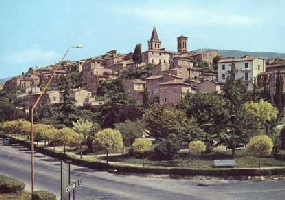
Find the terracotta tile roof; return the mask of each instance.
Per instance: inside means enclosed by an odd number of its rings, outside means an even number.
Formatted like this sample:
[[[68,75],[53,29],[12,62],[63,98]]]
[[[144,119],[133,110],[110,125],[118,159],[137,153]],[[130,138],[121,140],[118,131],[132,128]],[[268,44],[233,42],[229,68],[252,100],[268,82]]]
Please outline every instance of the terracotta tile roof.
[[[184,79],[180,77],[172,74],[164,74],[165,76],[169,76],[173,77],[177,79]]]
[[[159,40],[158,35],[156,29],[156,27],[154,27],[152,33],[151,40]]]
[[[140,79],[135,79],[131,80],[133,83],[137,83],[146,84],[146,81],[144,81]]]
[[[266,68],[272,68],[285,67],[285,63],[278,63],[276,64],[268,64],[267,63]]]
[[[159,85],[185,85],[190,87],[190,84],[185,83],[184,81],[176,79],[172,80],[174,81],[163,82],[165,83],[159,83]]]
[[[151,76],[147,78],[147,80],[151,80],[164,78],[163,77],[163,75],[159,75],[155,76]]]
[[[167,50],[163,49],[153,49],[149,50],[142,53],[152,52],[165,53],[178,54],[177,52]]]
[[[225,84],[223,83],[218,81],[210,80],[205,80],[203,81],[202,81],[198,84],[203,84],[205,82],[210,82],[220,85]]]
[[[257,59],[262,59],[260,58],[259,58],[251,56],[244,56],[246,57],[236,58],[228,58],[222,59],[217,63],[223,63],[236,62],[251,61]]]

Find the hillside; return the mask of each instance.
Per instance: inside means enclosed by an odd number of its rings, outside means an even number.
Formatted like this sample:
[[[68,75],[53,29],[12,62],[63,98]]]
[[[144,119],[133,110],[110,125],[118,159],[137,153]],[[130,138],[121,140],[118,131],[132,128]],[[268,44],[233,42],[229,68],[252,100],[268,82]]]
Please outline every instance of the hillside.
[[[8,80],[12,78],[10,77],[6,78],[0,79],[0,83],[4,83]]]
[[[268,59],[279,57],[281,57],[285,58],[285,53],[271,52],[252,52],[237,50],[223,50],[215,49],[220,52],[221,56],[230,57],[241,57],[245,55],[251,55],[257,57]],[[193,51],[200,52],[208,50],[213,50],[211,49],[198,49]]]

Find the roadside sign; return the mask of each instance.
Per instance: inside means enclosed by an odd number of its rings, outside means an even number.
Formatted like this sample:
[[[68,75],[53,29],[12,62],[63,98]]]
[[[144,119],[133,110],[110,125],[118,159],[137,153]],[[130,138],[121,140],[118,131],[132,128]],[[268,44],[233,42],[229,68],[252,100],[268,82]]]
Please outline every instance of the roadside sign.
[[[77,181],[70,184],[66,187],[66,193],[68,193],[72,191],[79,186],[82,185],[82,179],[81,179],[77,180]]]
[[[70,184],[70,163],[66,163],[62,161],[61,162],[61,200],[70,200],[70,194],[65,192],[66,186]]]

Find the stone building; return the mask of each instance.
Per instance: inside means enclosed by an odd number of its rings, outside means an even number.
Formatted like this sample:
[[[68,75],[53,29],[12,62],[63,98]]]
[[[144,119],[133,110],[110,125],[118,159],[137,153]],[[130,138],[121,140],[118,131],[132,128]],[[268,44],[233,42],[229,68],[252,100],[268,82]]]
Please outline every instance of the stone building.
[[[180,53],[186,53],[187,51],[187,40],[188,38],[182,35],[181,36],[177,38],[177,51]]]
[[[161,48],[161,42],[158,37],[157,30],[156,32],[156,27],[154,27],[152,33],[150,40],[148,42],[148,50],[160,50]]]
[[[125,84],[126,88],[130,98],[134,99],[135,100],[141,104],[143,104],[143,94],[146,90],[146,81],[145,81],[138,79],[134,79],[132,80],[127,80],[127,82]]]
[[[148,51],[142,52],[142,59],[144,63],[151,63],[155,65],[159,63],[170,63],[170,61],[172,57],[176,52],[174,52],[168,51],[163,48],[162,49],[161,41],[159,40],[157,32],[155,27],[154,26],[150,40],[148,42]]]
[[[92,94],[92,93],[86,90],[78,88],[79,89],[73,89],[71,95],[75,100],[75,106],[83,106],[85,104],[89,103],[90,98],[91,100]]]
[[[207,62],[208,64],[213,65],[213,60],[216,56],[220,56],[220,53],[218,51],[214,50],[206,50],[208,51],[198,52],[200,53],[193,52],[191,53],[191,57],[197,60],[201,60]]]
[[[164,82],[173,81],[174,79],[178,79],[181,80],[183,79],[174,75],[168,74],[162,74],[164,75],[151,76],[146,79],[146,87],[148,94],[150,98],[158,97],[159,95],[159,84]]]
[[[198,91],[204,93],[216,93],[220,94],[221,93],[222,83],[216,81],[210,80],[204,80],[206,81],[202,81],[198,83]]]
[[[187,93],[192,93],[190,84],[186,83],[181,80],[177,79],[174,79],[174,80],[161,83],[159,83],[159,103],[162,104],[169,105],[173,105],[178,104],[181,100]]]

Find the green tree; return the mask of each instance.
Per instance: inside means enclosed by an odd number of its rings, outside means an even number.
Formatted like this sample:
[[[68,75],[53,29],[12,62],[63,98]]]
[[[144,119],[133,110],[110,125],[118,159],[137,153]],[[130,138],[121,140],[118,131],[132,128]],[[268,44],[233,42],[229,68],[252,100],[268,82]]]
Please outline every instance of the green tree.
[[[235,78],[235,64],[233,63],[232,62],[231,69],[229,72],[229,75],[226,80],[223,91],[224,91],[224,97],[229,101],[230,105],[229,104],[231,113],[231,115],[237,113],[245,102],[244,99],[246,92],[246,86],[242,84],[241,80],[238,79],[237,81]]]
[[[17,138],[17,134],[19,134],[23,136],[25,136],[30,135],[31,127],[31,123],[29,121],[22,119],[18,119],[16,120],[11,121],[12,124],[10,125],[15,126],[11,129],[13,130],[13,135],[14,133]]]
[[[42,136],[40,130],[39,132],[40,126],[43,124],[35,124],[34,127],[34,141],[36,141],[38,146],[38,142],[41,141],[42,140]]]
[[[145,152],[147,152],[151,150],[152,142],[149,140],[145,138],[136,138],[133,143],[132,146],[135,152],[142,153],[143,157],[143,168],[145,165]]]
[[[199,141],[193,141],[189,142],[189,151],[192,152],[196,153],[200,153],[206,150],[206,146],[205,146],[204,142],[197,140]],[[198,160],[198,170],[199,168],[199,158]]]
[[[73,147],[79,147],[80,151],[80,159],[82,159],[82,143],[84,140],[84,135],[82,133],[70,132],[69,138],[67,144],[68,146]]]
[[[251,127],[254,126],[262,128],[266,128],[269,122],[275,121],[277,119],[278,111],[275,107],[273,107],[271,103],[267,102],[262,99],[260,101],[256,103],[251,101],[252,102],[247,102],[243,105],[243,109],[245,121],[246,125]]]
[[[125,104],[129,103],[129,100],[127,94],[125,90],[124,84],[124,80],[123,80],[119,78],[117,79],[109,79],[102,82],[101,82],[100,86],[100,90],[101,90],[105,98],[111,102],[109,103],[116,104],[114,103],[122,104],[126,105]]]
[[[51,125],[47,125],[49,126],[49,128],[47,127],[45,128],[48,128],[47,132],[46,131],[47,136],[46,134],[46,138],[48,141],[52,141],[53,149],[54,152],[55,150],[56,142],[60,141],[61,135],[60,136],[60,131],[58,129]]]
[[[16,119],[17,113],[17,111],[15,107],[9,100],[9,98],[5,97],[0,97],[0,122],[12,120]]]
[[[214,144],[214,140],[219,140],[219,134],[224,130],[228,123],[229,114],[230,112],[228,108],[228,101],[219,95],[211,94],[206,94],[202,93],[190,94],[188,93],[178,107],[186,112],[188,118],[195,118],[198,125],[205,131],[206,135],[202,134],[200,138],[194,138],[205,141],[207,145],[207,151],[211,151]],[[199,131],[200,133],[203,131]]]
[[[284,103],[283,92],[283,85],[284,83],[282,75],[281,76],[280,71],[277,72],[276,83],[276,90],[275,94],[274,99],[275,104],[278,110],[278,117],[280,120],[283,116]]]
[[[55,138],[51,136],[56,134],[58,130],[57,129],[56,130],[54,126],[50,125],[40,124],[36,124],[34,128],[34,132],[37,136],[39,138],[44,140],[44,146],[46,146],[46,142],[52,141],[56,139],[57,138]]]
[[[145,123],[146,121],[146,126],[149,130],[151,135],[157,139],[166,138],[173,128],[175,127],[176,123],[175,118],[175,114],[169,110],[163,107],[165,106],[158,104],[152,104],[149,109],[146,110],[144,117]]]
[[[140,120],[134,121],[126,120],[125,122],[116,124],[115,127],[115,129],[119,130],[122,135],[124,143],[124,145],[130,147],[132,143],[133,143],[136,138],[142,137],[144,128],[145,127],[144,123]]]
[[[280,132],[281,147],[281,149],[283,149],[284,151],[285,147],[285,126],[283,126]]]
[[[127,120],[134,121],[142,119],[143,113],[142,109],[139,107],[133,104],[120,104],[114,103],[114,104],[109,102],[101,107],[99,117],[98,121],[101,121],[101,126],[106,128],[108,127],[112,128],[116,125],[115,124],[124,122]]]
[[[272,151],[273,143],[271,139],[271,138],[266,135],[257,135],[259,136],[254,136],[250,141],[247,146],[247,148],[248,152],[254,155],[259,157],[259,170],[260,168],[260,158],[261,156],[265,156],[270,155]]]
[[[138,66],[138,64],[142,63],[142,55],[141,48],[141,44],[136,44],[136,46],[134,50],[133,56],[133,60],[136,64],[137,68]]]
[[[66,82],[64,84],[63,103],[63,104],[59,110],[60,112],[58,116],[57,117],[57,127],[59,128],[66,127],[70,127],[70,129],[73,125],[73,122],[79,119],[78,114],[78,110],[75,106],[75,100],[71,95],[71,91],[70,84],[68,80],[66,80]]]
[[[270,93],[269,81],[267,76],[264,76],[263,80],[262,81],[263,91],[262,96],[264,100],[271,102]]]
[[[91,134],[89,133],[92,133],[92,129],[93,123],[85,119],[81,118],[80,118],[75,122],[73,122],[73,129],[78,133],[79,133],[83,134],[84,138],[84,143],[86,146],[86,141],[88,137],[90,137]]]
[[[223,96],[227,101],[227,106],[229,113],[228,117],[226,120],[225,125],[228,127],[224,129],[228,129],[229,126],[230,127],[230,131],[223,134],[221,138],[232,150],[232,157],[236,156],[235,155],[235,150],[237,146],[238,143],[241,142],[246,139],[246,133],[244,125],[244,117],[242,111],[243,104],[246,102],[247,93],[247,89],[246,85],[243,84],[240,79],[236,80],[235,75],[236,72],[234,63],[232,63],[230,71],[224,86],[224,92]]]
[[[107,161],[108,164],[108,155],[109,151],[117,151],[122,149],[123,147],[123,139],[120,132],[117,130],[116,130],[108,128],[97,132],[94,139],[94,148],[98,147],[98,146],[106,151]]]
[[[180,148],[180,141],[176,134],[169,134],[166,138],[160,139],[156,145],[155,146],[154,151],[156,158],[160,159],[161,160],[166,159],[168,160],[173,159],[173,158],[178,152]]]
[[[44,94],[42,99],[38,107],[35,112],[35,121],[37,121],[43,118],[51,118],[54,114],[53,108],[52,108],[48,94]]]
[[[63,151],[65,155],[66,153],[66,145],[70,144],[70,141],[73,141],[74,135],[77,134],[74,130],[68,127],[65,127],[59,130],[60,135],[59,139],[63,144],[64,148]]]

